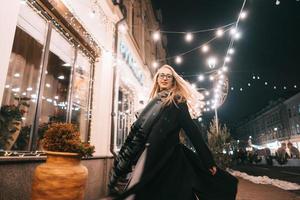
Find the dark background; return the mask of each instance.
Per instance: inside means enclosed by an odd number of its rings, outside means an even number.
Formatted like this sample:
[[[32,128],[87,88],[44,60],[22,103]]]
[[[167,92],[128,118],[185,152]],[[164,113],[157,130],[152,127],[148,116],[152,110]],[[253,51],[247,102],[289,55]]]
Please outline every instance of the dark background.
[[[276,5],[274,0],[249,0],[246,4],[245,9],[248,13],[247,19],[240,21],[239,27],[242,37],[234,45],[235,52],[229,65],[229,87],[234,87],[233,91],[229,90],[227,98],[225,102],[219,109],[219,117],[222,122],[232,126],[245,118],[267,106],[270,100],[276,100],[280,97],[288,98],[298,92],[300,87],[300,0],[281,0],[280,4]],[[161,31],[181,31],[185,32],[218,27],[235,21],[243,4],[243,0],[186,0],[182,1],[176,0],[152,0],[155,9],[161,9],[163,19],[161,27]],[[210,88],[209,81],[205,82],[199,82],[197,78],[199,74],[209,71],[206,61],[209,54],[203,54],[200,50],[196,50],[182,57],[184,61],[179,65],[175,64],[174,59],[166,61],[173,66],[177,72],[192,83],[197,83],[197,87],[203,87]],[[192,42],[188,44],[184,39],[184,34],[166,34],[168,42],[167,48],[168,56],[174,56],[198,46],[215,36],[215,31],[211,32],[196,34]],[[220,59],[224,58],[229,42],[228,34],[212,43],[210,52]],[[212,116],[213,112],[204,114],[204,117]],[[259,80],[253,78],[253,76],[260,76]],[[263,85],[266,80],[268,82],[268,86]],[[238,89],[242,87],[244,89],[242,92]],[[246,85],[251,82],[251,87]],[[293,87],[297,84],[297,90]],[[276,86],[276,91],[272,88]],[[286,86],[286,91],[282,88]]]

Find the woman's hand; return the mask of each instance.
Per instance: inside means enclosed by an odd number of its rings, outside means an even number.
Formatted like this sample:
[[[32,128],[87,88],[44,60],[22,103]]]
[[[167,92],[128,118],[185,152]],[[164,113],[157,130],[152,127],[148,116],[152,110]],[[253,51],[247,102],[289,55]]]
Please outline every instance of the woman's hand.
[[[209,169],[209,170],[213,176],[216,174],[217,170],[216,166],[213,166],[213,167]]]

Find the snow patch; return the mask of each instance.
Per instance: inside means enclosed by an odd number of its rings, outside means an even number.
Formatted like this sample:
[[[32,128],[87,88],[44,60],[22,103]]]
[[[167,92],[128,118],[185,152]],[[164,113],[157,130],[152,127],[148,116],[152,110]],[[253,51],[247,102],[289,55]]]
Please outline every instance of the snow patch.
[[[244,179],[248,180],[256,184],[270,184],[285,190],[300,190],[300,185],[291,182],[279,180],[277,179],[272,179],[267,176],[253,176],[249,175],[246,173],[230,169],[226,170],[234,176],[240,177]]]

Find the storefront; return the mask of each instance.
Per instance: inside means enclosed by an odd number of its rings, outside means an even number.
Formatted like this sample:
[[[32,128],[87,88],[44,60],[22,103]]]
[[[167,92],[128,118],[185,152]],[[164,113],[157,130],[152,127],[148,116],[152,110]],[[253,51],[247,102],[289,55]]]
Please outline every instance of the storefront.
[[[13,0],[5,2],[0,11],[2,19],[0,23],[1,31],[0,47],[1,51],[0,100],[1,105],[0,130],[0,160],[2,177],[0,193],[4,199],[30,199],[31,183],[34,168],[40,163],[45,161],[45,156],[40,152],[41,148],[40,141],[48,124],[54,122],[69,122],[77,125],[83,141],[89,142],[96,147],[96,151],[92,159],[86,159],[81,162],[90,170],[98,173],[89,175],[86,195],[88,199],[98,198],[105,193],[105,182],[111,165],[112,155],[109,151],[110,124],[112,89],[113,65],[114,23],[122,17],[120,10],[114,15],[114,5],[107,2],[85,1],[76,0],[68,1],[53,0],[49,1],[43,0]],[[91,11],[96,15],[92,17],[85,14]]]
[[[88,141],[90,132],[89,127],[90,122],[92,83],[94,67],[95,55],[84,48],[81,48],[80,38],[72,38],[67,36],[71,34],[71,30],[62,29],[62,24],[58,24],[55,20],[49,22],[50,13],[41,14],[43,8],[37,9],[39,5],[35,3],[30,3],[26,4],[22,4],[19,10],[12,48],[7,69],[4,91],[2,97],[1,109],[3,115],[8,117],[2,120],[16,130],[3,135],[1,139],[2,149],[7,150],[32,151],[40,150],[39,142],[43,137],[44,130],[47,124],[54,122],[69,122],[78,125],[81,135],[82,140]],[[21,123],[14,126],[10,120],[14,120]],[[1,132],[5,133],[5,126]]]
[[[139,110],[143,108],[149,99],[149,95],[150,89],[152,83],[152,79],[150,71],[143,65],[142,59],[134,45],[130,37],[126,34],[122,34],[119,39],[118,46],[117,87],[116,87],[118,96],[117,123],[116,135],[115,140],[115,151],[118,151],[124,142],[129,132],[130,127],[136,118],[136,114]]]
[[[132,34],[120,32],[116,33],[116,24],[124,17],[118,6],[111,1],[55,0],[12,0],[4,2],[4,6],[0,7],[0,17],[5,20],[0,21],[1,36],[0,41],[0,101],[1,105],[0,129],[4,127],[5,131],[0,130],[0,168],[1,179],[9,181],[0,182],[0,192],[4,199],[30,199],[31,184],[34,168],[47,158],[41,151],[40,141],[48,124],[54,122],[70,122],[77,125],[80,131],[81,139],[94,145],[96,151],[92,158],[83,159],[82,163],[89,169],[89,174],[86,192],[86,199],[97,199],[106,194],[108,175],[113,159],[112,151],[117,152],[124,142],[137,111],[145,106],[149,97],[149,92],[152,82],[152,77],[149,67],[151,63],[146,64],[146,60],[151,61],[153,55],[148,47],[146,55],[143,45],[138,46]],[[149,39],[143,37],[142,43]]]

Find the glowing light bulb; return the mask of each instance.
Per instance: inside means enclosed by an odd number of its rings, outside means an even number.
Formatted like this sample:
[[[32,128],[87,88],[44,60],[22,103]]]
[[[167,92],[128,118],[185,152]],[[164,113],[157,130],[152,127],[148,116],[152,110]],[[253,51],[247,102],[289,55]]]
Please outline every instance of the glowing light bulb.
[[[185,36],[185,40],[188,42],[191,42],[193,39],[193,35],[191,33],[187,33]]]
[[[209,51],[209,46],[207,45],[203,45],[202,48],[202,52],[205,53]]]
[[[218,37],[222,37],[224,33],[225,32],[221,29],[218,29],[216,33],[216,34]]]
[[[155,31],[152,36],[154,40],[154,41],[158,41],[160,38],[160,32],[159,31]]]
[[[203,81],[204,79],[204,75],[199,75],[198,78],[199,81]]]
[[[175,61],[177,64],[181,64],[182,62],[182,58],[179,56],[177,56],[175,60]]]

